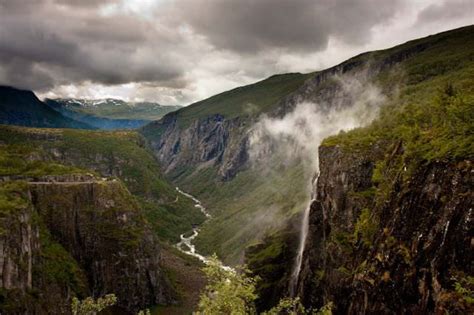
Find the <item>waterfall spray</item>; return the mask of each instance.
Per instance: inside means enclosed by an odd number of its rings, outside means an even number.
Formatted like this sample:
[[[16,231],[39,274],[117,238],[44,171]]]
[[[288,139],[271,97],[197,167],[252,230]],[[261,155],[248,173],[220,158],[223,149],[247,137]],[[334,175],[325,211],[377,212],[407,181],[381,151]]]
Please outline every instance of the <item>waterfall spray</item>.
[[[360,71],[358,75],[340,76],[333,76],[335,87],[335,94],[328,100],[321,99],[321,103],[302,102],[297,104],[294,109],[282,117],[276,117],[262,116],[253,128],[250,139],[250,160],[261,165],[263,160],[270,166],[268,156],[277,157],[285,163],[293,161],[303,161],[308,174],[319,174],[319,164],[318,149],[323,140],[330,135],[334,135],[343,130],[348,130],[368,124],[377,116],[379,107],[385,101],[385,97],[376,86],[367,80],[366,71]],[[312,199],[304,211],[301,223],[298,249],[291,275],[289,286],[289,294],[295,297],[299,282],[300,274],[309,226],[311,204],[316,196],[312,196]],[[317,176],[312,187],[315,194]]]

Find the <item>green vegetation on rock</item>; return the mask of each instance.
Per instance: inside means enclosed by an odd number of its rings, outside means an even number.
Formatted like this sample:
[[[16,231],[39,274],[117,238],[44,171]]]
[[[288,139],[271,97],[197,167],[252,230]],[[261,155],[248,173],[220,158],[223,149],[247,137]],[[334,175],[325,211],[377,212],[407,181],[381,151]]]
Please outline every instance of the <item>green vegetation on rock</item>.
[[[73,315],[95,315],[100,313],[100,312],[108,307],[115,305],[117,301],[117,297],[113,294],[108,294],[108,295],[96,299],[89,297],[81,301],[77,298],[73,298],[71,306],[71,310]]]
[[[199,195],[208,207],[215,217],[204,224],[196,241],[199,250],[208,255],[215,252],[227,263],[237,263],[242,262],[245,249],[248,245],[262,238],[270,230],[280,229],[289,218],[303,209],[308,201],[309,191],[300,187],[308,187],[310,179],[301,164],[281,166],[281,172],[270,172],[264,175],[253,169],[249,169],[239,173],[232,181],[222,183],[217,180],[215,175],[207,179],[191,177],[189,182],[183,183],[183,187],[194,188],[192,192]],[[194,186],[196,182],[202,183],[198,186]],[[205,173],[200,171],[197,176]]]
[[[82,174],[93,174],[97,176],[113,176],[122,180],[126,186],[139,202],[155,232],[164,240],[175,242],[179,240],[179,235],[191,229],[193,224],[198,224],[204,221],[205,217],[192,203],[189,199],[182,196],[163,178],[158,163],[140,135],[132,131],[94,131],[26,128],[0,126],[0,137],[2,150],[0,152],[0,175],[42,176],[47,175]]]

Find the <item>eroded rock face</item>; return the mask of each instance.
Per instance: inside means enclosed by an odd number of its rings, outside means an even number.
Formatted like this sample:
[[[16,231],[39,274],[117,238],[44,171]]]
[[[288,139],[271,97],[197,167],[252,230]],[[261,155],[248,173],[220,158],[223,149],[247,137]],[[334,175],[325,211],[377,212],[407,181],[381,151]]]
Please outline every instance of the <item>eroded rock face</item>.
[[[2,229],[0,240],[0,287],[10,290],[14,289],[25,290],[32,289],[33,267],[33,261],[38,253],[40,247],[39,236],[39,227],[33,220],[34,214],[34,210],[30,205],[26,205],[18,209],[16,214],[6,217],[3,226],[8,227],[8,231]]]
[[[184,128],[180,127],[174,114],[169,114],[161,121],[155,122],[147,126],[148,129],[163,128],[164,132],[159,138],[151,140],[151,145],[155,151],[159,160],[163,167],[166,173],[178,173],[190,167],[194,167],[200,165],[217,166],[219,175],[225,180],[233,177],[239,170],[243,168],[248,159],[247,147],[248,145],[248,136],[246,130],[246,123],[239,119],[235,119],[229,120],[218,114],[210,116],[200,120],[193,121],[190,126]]]
[[[462,313],[473,311],[454,293],[454,280],[473,273],[473,204],[474,196],[471,188],[474,180],[472,166],[469,161],[451,162],[438,161],[421,166],[411,173],[404,166],[395,174],[389,187],[384,187],[381,196],[373,190],[372,175],[375,163],[381,156],[381,149],[374,146],[371,152],[352,153],[346,152],[337,147],[320,147],[321,173],[316,188],[316,199],[311,206],[310,227],[300,280],[299,291],[306,305],[316,307],[332,301],[338,314],[389,314],[412,313],[418,314],[443,313],[448,310],[453,313]],[[389,150],[390,160],[395,160],[403,148],[400,143]],[[360,223],[363,210],[371,216],[365,225]]]
[[[70,309],[69,305],[71,297],[76,295],[82,298],[89,295],[96,297],[111,293],[117,295],[119,307],[134,313],[151,305],[164,304],[172,301],[173,293],[164,277],[160,264],[160,250],[157,241],[146,223],[138,205],[123,184],[117,180],[99,180],[84,176],[77,176],[69,179],[65,176],[52,178],[48,177],[25,184],[26,189],[24,202],[24,207],[17,209],[2,226],[9,226],[8,231],[0,236],[0,252],[1,288],[6,290],[5,300],[1,304],[10,305],[14,314],[31,314],[48,312],[57,313],[67,313]],[[61,267],[48,267],[51,262],[45,249],[53,240],[62,249],[55,252],[52,263],[76,265],[66,270],[77,270],[78,277],[70,277],[59,283],[54,282]],[[31,292],[39,291],[41,303],[35,302]],[[40,236],[40,229],[49,236],[50,241],[45,241],[45,236]],[[13,291],[24,298],[17,300],[13,299]],[[80,279],[80,274],[84,274],[84,280]],[[32,304],[20,305],[26,301]]]
[[[164,279],[159,265],[160,259],[160,250],[155,239],[144,223],[144,219],[139,208],[123,185],[118,181],[103,181],[90,183],[40,184],[30,183],[33,204],[42,217],[52,234],[80,264],[87,274],[91,291],[95,297],[114,292],[118,296],[119,304],[127,309],[136,310],[146,306],[166,302]]]

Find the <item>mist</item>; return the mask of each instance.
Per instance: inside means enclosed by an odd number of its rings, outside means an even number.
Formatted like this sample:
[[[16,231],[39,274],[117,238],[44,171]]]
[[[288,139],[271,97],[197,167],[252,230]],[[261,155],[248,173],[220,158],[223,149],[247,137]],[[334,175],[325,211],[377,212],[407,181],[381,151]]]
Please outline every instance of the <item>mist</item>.
[[[334,82],[334,95],[328,98],[331,101],[321,101],[320,103],[304,102],[297,104],[293,110],[279,118],[264,116],[255,125],[250,136],[250,159],[254,166],[267,172],[274,173],[281,172],[281,166],[301,165],[304,170],[303,186],[298,189],[306,192],[304,204],[299,210],[302,214],[299,230],[299,241],[288,289],[288,293],[292,298],[296,293],[309,225],[309,218],[311,202],[316,196],[316,186],[312,179],[316,181],[319,175],[319,164],[318,149],[324,139],[332,135],[366,125],[373,121],[377,117],[381,104],[387,99],[376,86],[367,80],[367,71],[362,71],[356,76],[335,76],[329,79]],[[287,186],[296,184],[292,180]]]
[[[377,117],[380,105],[387,99],[376,86],[365,79],[366,75],[362,74],[358,76],[333,77],[339,89],[330,102],[322,102],[318,103],[304,102],[297,104],[294,109],[283,117],[276,118],[265,115],[255,124],[250,137],[250,160],[255,165],[272,167],[273,157],[278,156],[281,163],[288,165],[297,162],[302,163],[311,177],[319,171],[318,148],[324,139],[331,135],[335,135],[342,131],[346,131],[369,124]]]

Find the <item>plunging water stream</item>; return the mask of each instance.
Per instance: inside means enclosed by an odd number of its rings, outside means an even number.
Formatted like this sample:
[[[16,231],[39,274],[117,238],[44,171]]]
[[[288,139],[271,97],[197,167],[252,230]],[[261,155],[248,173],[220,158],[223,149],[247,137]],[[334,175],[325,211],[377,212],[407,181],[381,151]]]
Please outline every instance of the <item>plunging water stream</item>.
[[[295,296],[298,284],[299,276],[301,269],[304,251],[305,249],[306,241],[309,229],[309,220],[311,205],[316,198],[316,194],[314,194],[311,199],[304,211],[302,221],[298,249],[297,255],[291,276],[289,287],[289,293],[291,297]],[[319,177],[319,172],[313,183],[313,189],[316,189],[317,181]]]

